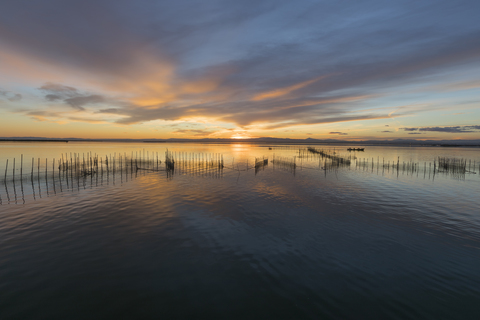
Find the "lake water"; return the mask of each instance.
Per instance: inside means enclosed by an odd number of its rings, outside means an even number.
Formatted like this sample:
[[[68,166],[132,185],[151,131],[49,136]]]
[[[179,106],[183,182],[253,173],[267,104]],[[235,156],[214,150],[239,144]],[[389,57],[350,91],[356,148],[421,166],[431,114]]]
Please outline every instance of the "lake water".
[[[365,152],[348,152],[345,146],[313,146],[331,156],[344,159],[345,163],[334,165],[333,160],[305,150],[306,146],[287,146],[236,144],[128,143],[18,143],[2,142],[0,146],[0,319],[373,319],[478,319],[480,312],[480,149],[468,148],[365,146]],[[467,174],[438,169],[438,157],[466,159]],[[175,170],[166,171],[164,161],[167,148],[175,159]],[[268,164],[254,168],[255,158],[269,158]],[[71,169],[59,168],[58,160],[63,157]],[[90,155],[100,161],[89,167]],[[111,161],[107,170],[105,156]],[[223,158],[224,168],[217,167]]]

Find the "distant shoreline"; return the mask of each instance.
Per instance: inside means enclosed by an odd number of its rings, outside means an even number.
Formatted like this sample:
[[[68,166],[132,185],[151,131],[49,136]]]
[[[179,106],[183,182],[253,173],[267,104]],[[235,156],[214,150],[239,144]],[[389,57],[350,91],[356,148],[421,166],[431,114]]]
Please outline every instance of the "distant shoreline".
[[[62,142],[67,143],[70,141],[79,141],[77,140],[72,140],[54,139],[14,139],[0,139],[0,142]]]
[[[480,148],[480,144],[473,143],[471,144],[466,143],[458,144],[454,144],[449,141],[382,141],[324,141],[311,139],[311,141],[298,139],[298,141],[275,139],[223,139],[215,140],[211,139],[201,140],[140,140],[128,139],[124,140],[108,139],[41,139],[39,138],[35,139],[21,138],[17,139],[13,138],[8,139],[0,138],[0,142],[58,142],[63,143],[74,142],[117,143],[179,143],[212,144],[260,144],[269,146],[282,145],[333,145],[356,146],[392,146],[415,147],[447,147]]]

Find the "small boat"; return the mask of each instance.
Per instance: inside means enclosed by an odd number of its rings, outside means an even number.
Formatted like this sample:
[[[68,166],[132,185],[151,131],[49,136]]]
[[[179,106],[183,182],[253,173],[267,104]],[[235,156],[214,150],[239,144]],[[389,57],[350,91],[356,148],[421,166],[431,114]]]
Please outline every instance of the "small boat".
[[[349,148],[346,150],[351,151],[364,151],[364,148]]]

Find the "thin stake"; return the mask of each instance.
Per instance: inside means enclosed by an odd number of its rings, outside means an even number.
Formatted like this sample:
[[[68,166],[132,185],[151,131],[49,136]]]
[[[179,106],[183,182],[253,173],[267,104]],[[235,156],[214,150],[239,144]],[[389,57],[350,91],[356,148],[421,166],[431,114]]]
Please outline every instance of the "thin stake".
[[[7,158],[6,165],[5,174],[4,181],[6,181],[8,166],[8,160]]]

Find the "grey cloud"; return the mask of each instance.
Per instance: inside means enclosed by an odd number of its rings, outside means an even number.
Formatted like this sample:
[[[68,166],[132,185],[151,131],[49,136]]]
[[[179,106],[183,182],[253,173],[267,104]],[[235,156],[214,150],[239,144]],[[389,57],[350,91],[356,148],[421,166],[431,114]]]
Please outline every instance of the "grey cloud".
[[[80,110],[84,110],[83,106],[88,104],[92,104],[101,103],[105,101],[105,98],[99,95],[90,95],[86,96],[81,96],[65,99],[64,101],[74,108]]]
[[[67,104],[71,107],[77,110],[85,110],[84,106],[86,105],[102,103],[109,100],[103,96],[97,94],[93,94],[81,92],[77,89],[73,87],[60,84],[52,83],[47,83],[39,88],[45,95],[45,99],[52,102],[57,101],[62,101]]]
[[[34,116],[47,116],[52,117],[50,116],[56,117],[60,115],[58,113],[45,111],[39,110],[36,110],[32,111],[26,112],[27,115]]]
[[[16,101],[20,101],[22,99],[22,95],[17,93],[15,94],[11,97],[8,98],[8,100],[13,102]]]
[[[122,109],[116,108],[109,108],[105,109],[101,109],[96,112],[98,113],[115,114],[122,114]]]
[[[0,91],[0,96],[2,96],[6,98],[8,100],[12,102],[20,101],[22,99],[22,95],[18,93],[14,93],[9,91],[1,90]]]
[[[464,126],[459,126],[437,127],[428,127],[406,128],[401,128],[402,130],[407,131],[437,132],[452,133],[469,133],[476,132],[480,131],[480,125],[468,125]]]
[[[46,97],[45,98],[49,101],[53,101],[60,100],[61,98],[61,96],[54,94],[48,94],[44,96]]]
[[[386,130],[384,131],[380,131],[383,133],[390,133],[393,131]]]
[[[47,82],[39,88],[40,90],[54,94],[58,94],[63,96],[74,96],[78,95],[78,91],[76,88],[50,82]]]
[[[348,135],[348,133],[338,132],[329,132],[330,135]]]

